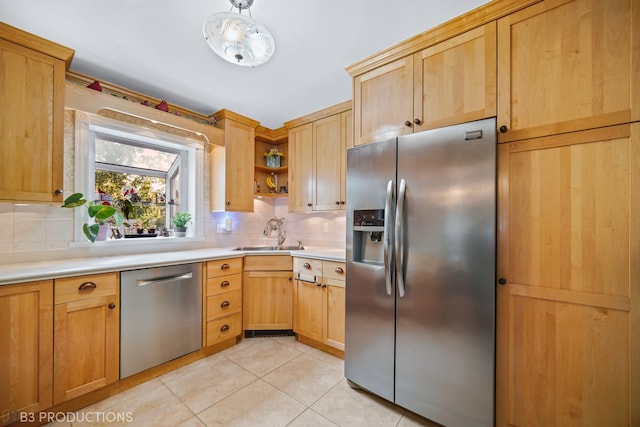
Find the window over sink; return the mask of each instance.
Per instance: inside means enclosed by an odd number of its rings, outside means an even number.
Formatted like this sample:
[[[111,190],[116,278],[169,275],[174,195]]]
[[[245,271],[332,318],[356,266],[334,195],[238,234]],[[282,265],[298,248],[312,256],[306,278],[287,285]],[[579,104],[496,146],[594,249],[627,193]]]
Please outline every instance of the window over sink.
[[[171,237],[171,218],[178,212],[189,212],[192,216],[187,237],[203,238],[201,199],[195,196],[202,193],[203,146],[201,141],[123,123],[102,120],[98,118],[94,121],[76,121],[75,192],[82,192],[87,197],[104,203],[115,204],[124,199],[131,201],[132,208],[126,224],[119,227],[113,226],[108,241],[134,241],[125,237],[145,237],[144,242],[168,241],[162,237]],[[88,222],[85,211],[78,209],[76,213],[76,223]],[[74,242],[87,242],[81,230],[75,226]]]

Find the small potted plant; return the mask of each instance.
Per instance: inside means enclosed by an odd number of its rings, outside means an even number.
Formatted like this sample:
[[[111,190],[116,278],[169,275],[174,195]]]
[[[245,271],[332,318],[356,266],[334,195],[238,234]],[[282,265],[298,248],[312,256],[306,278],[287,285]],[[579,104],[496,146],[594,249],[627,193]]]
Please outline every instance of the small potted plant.
[[[187,229],[187,223],[189,223],[192,217],[191,213],[185,212],[177,212],[171,219],[171,220],[175,227],[175,233],[176,237],[185,237]]]
[[[124,223],[124,219],[128,219],[128,215],[131,210],[131,204],[127,199],[114,206],[111,202],[106,201],[98,202],[94,201],[88,202],[84,197],[82,193],[74,193],[66,199],[61,207],[66,208],[74,208],[83,206],[87,207],[88,216],[94,220],[94,223],[90,225],[87,223],[83,224],[83,231],[88,240],[93,243],[97,240],[106,240],[110,229],[110,224],[114,223],[120,225]]]

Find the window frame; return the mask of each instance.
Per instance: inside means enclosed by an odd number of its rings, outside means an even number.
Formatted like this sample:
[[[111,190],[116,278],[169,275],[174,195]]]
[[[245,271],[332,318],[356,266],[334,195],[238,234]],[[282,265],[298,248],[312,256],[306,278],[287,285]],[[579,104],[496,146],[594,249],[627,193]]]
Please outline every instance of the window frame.
[[[204,150],[202,141],[124,123],[114,122],[108,119],[96,118],[98,120],[76,120],[76,127],[74,161],[75,168],[74,179],[75,192],[82,192],[89,201],[95,194],[95,142],[97,136],[135,145],[178,152],[180,156],[180,166],[167,172],[167,178],[176,172],[176,168],[180,170],[180,192],[181,204],[179,210],[191,212],[193,218],[186,238],[113,239],[105,241],[96,241],[92,245],[132,245],[170,243],[198,240],[204,240],[203,213],[202,207]],[[80,224],[90,222],[86,209],[74,209],[74,230],[73,245],[87,245],[91,244],[83,234]],[[172,215],[176,212],[170,209],[167,214]]]

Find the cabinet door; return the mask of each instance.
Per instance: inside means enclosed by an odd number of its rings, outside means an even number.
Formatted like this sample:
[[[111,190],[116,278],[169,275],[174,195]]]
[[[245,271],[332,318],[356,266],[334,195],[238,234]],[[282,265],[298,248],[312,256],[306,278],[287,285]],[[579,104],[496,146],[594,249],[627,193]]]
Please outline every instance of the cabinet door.
[[[311,211],[313,206],[313,188],[314,174],[313,151],[313,123],[306,124],[289,130],[289,212],[302,212]]]
[[[341,209],[346,209],[346,192],[347,150],[353,147],[353,110],[341,113],[342,141],[344,145],[341,151],[342,155],[341,160],[340,172],[341,180],[341,187],[340,189],[341,193],[340,197],[341,205]]]
[[[546,0],[498,20],[498,114],[499,142],[510,141],[629,122],[639,119],[639,85],[640,61],[632,55],[639,52],[638,19],[635,0]]]
[[[220,123],[225,133],[225,147],[210,146],[210,211],[253,211],[254,177],[255,129],[249,125],[229,119],[223,119]]]
[[[354,101],[353,105],[354,125],[354,145],[369,143],[402,135],[412,133],[414,116],[413,105],[413,56],[408,56],[358,76],[354,80]],[[409,123],[408,127],[405,122]]]
[[[253,211],[253,198],[254,192],[253,188],[255,137],[255,129],[247,125],[230,120],[226,120],[225,129],[226,167],[225,188],[226,199],[225,204],[225,210],[230,211],[245,211],[249,212]]]
[[[250,271],[243,274],[243,330],[288,330],[293,328],[293,287],[291,271]]]
[[[341,127],[342,123],[340,114],[336,114],[313,122],[315,173],[314,198],[313,210],[333,210],[340,209],[342,183],[341,182],[341,171],[344,146]]]
[[[415,130],[426,130],[496,116],[496,23],[492,22],[435,45],[414,55],[414,87],[415,91],[414,102],[414,116],[423,118],[423,123],[415,125]]]
[[[340,350],[344,350],[345,336],[345,285],[344,281],[325,279],[326,283],[323,287],[323,331],[322,342]]]
[[[20,412],[35,412],[52,407],[53,307],[53,287],[52,280],[20,284],[0,286],[0,407],[3,411],[0,424],[4,424],[6,415],[16,414]]]
[[[322,342],[323,334],[323,291],[320,282],[311,282],[300,280],[296,280],[296,328],[295,332],[319,342]]]
[[[60,304],[55,306],[54,397],[54,405],[103,387],[116,381],[119,376],[119,303],[117,294],[103,297],[86,299]]]
[[[0,200],[9,201],[62,202],[62,191],[58,194],[56,190],[62,190],[63,146],[63,124],[65,62],[0,38],[0,111],[0,156],[3,166],[0,170]]]
[[[637,191],[640,186],[640,124],[629,124],[499,145],[498,175],[499,203],[498,276],[502,279],[497,291],[497,426],[508,426],[548,425],[565,426],[640,425],[640,276],[640,198]]]

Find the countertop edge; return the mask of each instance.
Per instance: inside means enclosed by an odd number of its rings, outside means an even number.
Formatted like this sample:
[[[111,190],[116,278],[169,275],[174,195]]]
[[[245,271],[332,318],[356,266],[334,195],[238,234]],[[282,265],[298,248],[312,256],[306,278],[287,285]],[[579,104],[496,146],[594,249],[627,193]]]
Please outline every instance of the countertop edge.
[[[286,254],[297,257],[312,258],[334,261],[345,262],[344,250],[325,248],[283,251],[242,251],[220,248],[211,248],[148,254],[87,258],[76,258],[64,260],[40,261],[0,265],[0,286],[92,274],[115,272],[204,261],[240,257],[247,255],[282,255]]]

